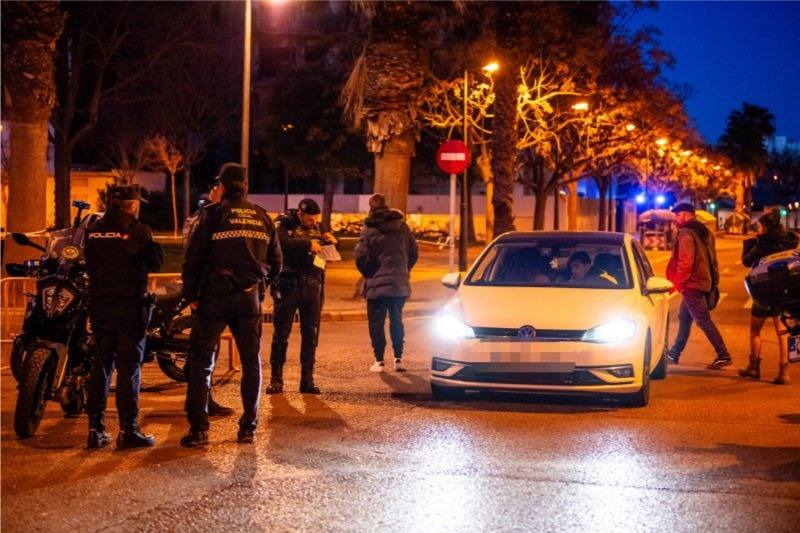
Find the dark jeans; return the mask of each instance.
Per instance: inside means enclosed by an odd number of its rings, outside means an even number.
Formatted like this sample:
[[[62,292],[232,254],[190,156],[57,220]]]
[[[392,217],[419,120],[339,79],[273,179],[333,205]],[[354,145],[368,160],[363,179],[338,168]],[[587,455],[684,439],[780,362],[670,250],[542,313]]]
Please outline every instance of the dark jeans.
[[[315,354],[319,335],[320,319],[323,301],[323,288],[321,278],[309,278],[290,279],[278,281],[277,289],[281,297],[274,298],[273,325],[274,329],[270,361],[271,365],[281,365],[285,363],[289,337],[291,333],[295,313],[299,311],[301,339],[300,361],[304,374],[312,372],[315,361]]]
[[[239,292],[224,296],[202,296],[198,308],[199,320],[192,329],[190,336],[190,363],[188,367],[187,408],[187,417],[193,430],[207,431],[209,427],[208,402],[211,382],[220,336],[227,325],[230,329],[238,348],[242,366],[241,392],[243,407],[243,413],[239,421],[240,428],[255,429],[257,422],[257,412],[260,399],[261,375],[260,344],[263,318],[261,312],[258,290],[251,290],[247,292]]]
[[[703,331],[715,350],[718,358],[729,358],[730,356],[721,334],[711,318],[706,298],[708,294],[698,290],[688,289],[683,292],[679,315],[679,326],[676,339],[670,351],[676,358],[680,356],[689,338],[692,322],[696,322],[698,327]]]
[[[402,311],[407,298],[401,297],[380,297],[367,300],[367,310],[370,336],[376,360],[383,361],[386,344],[386,340],[384,328],[386,316],[388,311],[390,322],[390,334],[395,358],[401,358],[403,353],[404,337],[404,326],[402,320]]]
[[[147,307],[139,301],[122,301],[118,299],[94,299],[90,309],[90,315],[98,354],[92,365],[91,376],[88,386],[87,412],[90,416],[99,415],[105,412],[112,374],[116,365],[117,371],[116,404],[119,416],[121,430],[130,430],[135,423],[138,415],[138,405],[140,385],[140,371],[145,345],[145,332],[147,324]]]

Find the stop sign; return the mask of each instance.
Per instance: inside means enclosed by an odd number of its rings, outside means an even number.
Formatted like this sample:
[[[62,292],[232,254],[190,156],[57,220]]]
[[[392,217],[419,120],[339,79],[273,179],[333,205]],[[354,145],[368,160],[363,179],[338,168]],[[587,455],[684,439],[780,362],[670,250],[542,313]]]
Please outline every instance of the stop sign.
[[[436,158],[439,168],[446,173],[451,174],[457,174],[463,172],[471,164],[471,155],[467,147],[462,141],[456,140],[448,140],[441,145],[437,151]]]

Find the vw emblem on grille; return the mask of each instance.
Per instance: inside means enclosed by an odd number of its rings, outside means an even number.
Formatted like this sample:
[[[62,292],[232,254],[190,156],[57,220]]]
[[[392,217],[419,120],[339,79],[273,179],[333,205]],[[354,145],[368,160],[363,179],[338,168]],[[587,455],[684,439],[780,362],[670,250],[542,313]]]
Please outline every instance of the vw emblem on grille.
[[[535,328],[529,325],[526,325],[521,327],[518,331],[518,337],[523,340],[533,340],[536,336],[536,332]]]

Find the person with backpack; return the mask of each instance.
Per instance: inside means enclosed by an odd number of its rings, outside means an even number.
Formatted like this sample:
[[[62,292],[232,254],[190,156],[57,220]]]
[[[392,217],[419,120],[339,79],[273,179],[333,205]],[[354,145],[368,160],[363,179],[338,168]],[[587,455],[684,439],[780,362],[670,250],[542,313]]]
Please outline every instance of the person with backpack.
[[[696,322],[698,327],[703,331],[716,352],[716,359],[706,368],[713,369],[721,369],[732,364],[732,360],[721,334],[711,318],[710,311],[714,309],[719,299],[719,276],[714,236],[706,226],[696,220],[694,208],[690,203],[680,203],[673,208],[679,230],[667,269],[667,276],[682,297],[679,314],[679,326],[677,336],[673,345],[668,351],[667,356],[670,363],[677,364],[688,340],[692,323]]]
[[[742,266],[751,268],[757,265],[761,259],[770,255],[798,247],[798,235],[783,229],[779,209],[774,209],[759,218],[759,227],[757,237],[743,241]],[[750,348],[749,363],[747,367],[737,372],[742,377],[748,377],[756,380],[760,379],[760,364],[761,338],[760,334],[767,317],[772,319],[778,339],[780,357],[779,364],[779,373],[772,383],[779,384],[789,384],[788,365],[788,346],[786,329],[779,319],[779,314],[754,302],[751,308],[750,331]]]

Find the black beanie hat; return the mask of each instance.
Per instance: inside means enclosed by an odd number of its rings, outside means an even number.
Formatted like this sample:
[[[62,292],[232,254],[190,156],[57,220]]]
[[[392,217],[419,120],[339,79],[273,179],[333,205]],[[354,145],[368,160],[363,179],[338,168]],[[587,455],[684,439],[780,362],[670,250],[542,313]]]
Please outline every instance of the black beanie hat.
[[[305,198],[300,201],[298,207],[299,211],[305,214],[312,215],[316,215],[321,213],[320,207],[316,201],[310,198]]]

